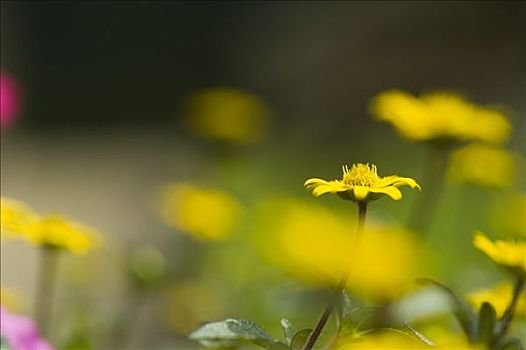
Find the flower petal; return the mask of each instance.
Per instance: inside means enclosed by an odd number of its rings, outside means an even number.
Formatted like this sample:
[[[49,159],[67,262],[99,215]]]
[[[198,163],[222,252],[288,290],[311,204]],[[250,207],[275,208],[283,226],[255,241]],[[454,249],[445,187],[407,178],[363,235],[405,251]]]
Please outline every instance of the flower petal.
[[[377,193],[382,193],[387,195],[393,199],[397,201],[401,199],[402,198],[402,194],[400,190],[397,187],[393,186],[389,186],[387,187],[382,187],[378,188],[376,187],[370,188],[370,192]]]
[[[365,199],[369,193],[370,191],[370,187],[362,186],[353,186],[352,188],[354,195],[354,196],[357,201],[361,201]]]
[[[407,185],[411,187],[412,188],[418,188],[416,189],[421,190],[420,186],[414,179],[406,177],[401,177],[394,175],[390,176],[388,176],[381,179],[375,184],[375,187],[381,187],[394,186],[398,187],[400,186]]]
[[[313,178],[306,181],[304,185],[314,196],[318,197],[324,194],[329,193],[335,193],[349,190],[349,186],[344,184],[339,181],[327,181],[317,178]]]

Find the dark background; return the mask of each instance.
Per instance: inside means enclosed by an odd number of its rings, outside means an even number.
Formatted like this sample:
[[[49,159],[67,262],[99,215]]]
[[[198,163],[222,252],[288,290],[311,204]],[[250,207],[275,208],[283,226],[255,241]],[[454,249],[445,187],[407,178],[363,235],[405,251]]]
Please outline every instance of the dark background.
[[[330,132],[359,123],[367,123],[366,102],[374,94],[386,88],[397,87],[417,93],[424,89],[445,88],[458,90],[481,103],[504,103],[522,115],[524,111],[526,46],[524,42],[524,26],[526,22],[526,2],[493,2],[210,2],[22,2],[2,1],[2,66],[20,79],[26,91],[26,107],[23,128],[76,128],[136,125],[151,126],[173,123],[180,100],[196,89],[212,86],[231,86],[249,90],[264,97],[273,108],[282,126],[310,123],[323,125]]]

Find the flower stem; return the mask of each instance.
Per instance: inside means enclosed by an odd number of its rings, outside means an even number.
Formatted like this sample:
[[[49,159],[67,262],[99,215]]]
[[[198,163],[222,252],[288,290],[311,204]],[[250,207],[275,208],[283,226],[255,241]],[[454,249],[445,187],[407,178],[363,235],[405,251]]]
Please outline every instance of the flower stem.
[[[413,209],[411,213],[408,225],[409,228],[424,235],[426,235],[430,228],[437,208],[444,183],[447,166],[448,153],[448,149],[443,146],[437,145],[431,145],[426,161],[423,178],[423,191],[416,199]]]
[[[303,349],[304,350],[310,350],[313,348],[321,334],[334,308],[334,302],[332,299],[327,305],[324,311],[318,321],[314,329],[310,335]],[[365,221],[367,209],[367,202],[358,201],[358,220],[356,233],[355,240],[355,247],[352,249],[355,250],[357,244],[359,244],[360,239],[363,232]],[[348,276],[344,276],[337,286],[336,290],[338,294],[342,293],[344,290],[348,280]]]
[[[505,311],[501,319],[501,327],[495,339],[496,342],[500,341],[507,333],[510,327],[515,314],[516,307],[519,299],[520,294],[524,288],[526,281],[526,276],[523,275],[518,276],[514,287],[512,299],[509,305]]]
[[[53,295],[56,277],[58,257],[59,251],[52,247],[44,246],[40,250],[40,259],[37,292],[35,306],[35,318],[39,325],[41,334],[47,337],[51,318]]]

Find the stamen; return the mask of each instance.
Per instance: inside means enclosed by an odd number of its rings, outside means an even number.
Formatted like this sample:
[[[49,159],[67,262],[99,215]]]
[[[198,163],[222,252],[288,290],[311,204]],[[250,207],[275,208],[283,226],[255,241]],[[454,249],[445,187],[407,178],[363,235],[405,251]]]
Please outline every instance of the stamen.
[[[365,164],[362,163],[352,164],[351,170],[347,165],[342,166],[343,172],[343,182],[352,185],[366,186],[371,187],[379,178],[377,174],[377,169],[376,165],[367,163]]]

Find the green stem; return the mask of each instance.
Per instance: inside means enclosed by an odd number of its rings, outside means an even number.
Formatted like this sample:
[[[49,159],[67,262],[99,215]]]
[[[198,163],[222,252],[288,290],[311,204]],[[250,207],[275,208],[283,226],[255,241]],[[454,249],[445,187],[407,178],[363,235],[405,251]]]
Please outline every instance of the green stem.
[[[327,305],[324,311],[320,317],[314,329],[310,335],[307,342],[302,350],[310,350],[313,348],[321,334],[334,308],[334,302],[331,300]],[[364,227],[367,209],[367,203],[359,201],[358,204],[358,220],[356,233],[355,240],[355,247],[352,247],[354,251],[356,248],[356,244],[359,244],[363,231]],[[336,289],[337,293],[342,293],[344,290],[348,280],[348,276],[345,276],[339,283]]]
[[[409,228],[426,236],[432,224],[438,205],[444,183],[447,166],[448,154],[448,150],[443,146],[435,145],[431,145],[429,151],[426,161],[423,178],[423,192],[417,196],[408,224]]]
[[[38,280],[37,292],[35,306],[35,318],[39,324],[41,335],[48,336],[49,327],[51,322],[53,296],[55,284],[59,251],[52,247],[44,245],[40,250],[40,262]]]
[[[522,275],[518,277],[514,287],[512,299],[509,305],[501,318],[501,327],[498,334],[495,338],[495,342],[500,342],[507,333],[510,327],[515,314],[516,307],[521,293],[526,283],[526,275]]]

